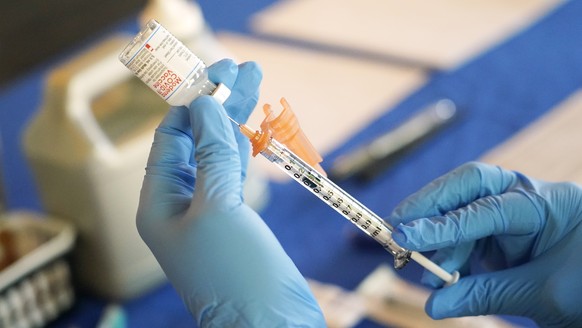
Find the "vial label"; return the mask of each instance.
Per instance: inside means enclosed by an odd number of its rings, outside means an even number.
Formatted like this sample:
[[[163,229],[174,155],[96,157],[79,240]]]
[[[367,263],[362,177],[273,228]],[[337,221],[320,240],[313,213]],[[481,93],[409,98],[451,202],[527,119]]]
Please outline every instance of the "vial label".
[[[204,63],[162,26],[158,26],[141,46],[134,56],[126,65],[132,72],[160,96],[166,101],[171,102],[171,98],[175,95],[177,90],[198,70],[204,66]]]

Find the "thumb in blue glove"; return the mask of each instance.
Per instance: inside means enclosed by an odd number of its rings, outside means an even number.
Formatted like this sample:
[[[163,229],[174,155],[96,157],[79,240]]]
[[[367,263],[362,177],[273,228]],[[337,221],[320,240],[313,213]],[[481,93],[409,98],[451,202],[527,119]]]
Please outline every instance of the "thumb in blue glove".
[[[462,278],[455,285],[436,290],[426,304],[426,312],[435,319],[450,317],[491,314],[506,314],[530,317],[542,326],[565,327],[582,327],[582,267],[577,256],[582,248],[582,188],[572,183],[548,183],[535,180],[518,173],[479,163],[468,163],[436,180],[402,202],[395,210],[389,220],[396,228],[393,234],[394,240],[403,247],[418,251],[437,250],[432,260],[448,271],[460,270]],[[477,257],[487,272],[472,274],[470,264],[472,257]],[[434,287],[439,287],[442,283],[430,273],[426,273],[422,281]]]
[[[242,189],[249,147],[246,138],[237,138],[225,111],[244,123],[256,103],[261,72],[253,62],[237,66],[231,61],[223,61],[209,68],[209,76],[216,82],[223,83],[233,91],[224,108],[211,97],[204,96],[197,99],[188,107],[172,107],[156,132],[144,179],[137,218],[139,232],[156,257],[168,277],[201,327],[254,327],[297,326],[324,327],[325,323],[320,310],[304,279],[275,237],[259,216],[242,201]]]

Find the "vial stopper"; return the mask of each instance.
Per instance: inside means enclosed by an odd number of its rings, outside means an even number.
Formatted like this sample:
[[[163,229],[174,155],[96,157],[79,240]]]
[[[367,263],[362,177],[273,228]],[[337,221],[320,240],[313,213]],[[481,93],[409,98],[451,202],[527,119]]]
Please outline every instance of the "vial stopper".
[[[231,90],[223,84],[221,82],[212,93],[211,96],[215,98],[220,104],[223,104],[230,95],[231,94]]]

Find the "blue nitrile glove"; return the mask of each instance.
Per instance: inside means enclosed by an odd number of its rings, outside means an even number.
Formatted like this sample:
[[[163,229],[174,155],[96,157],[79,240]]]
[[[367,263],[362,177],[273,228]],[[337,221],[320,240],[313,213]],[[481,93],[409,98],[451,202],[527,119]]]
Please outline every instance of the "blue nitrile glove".
[[[449,272],[456,270],[461,271],[461,279],[454,285],[437,290],[431,296],[426,305],[426,311],[432,318],[439,318],[491,314],[506,314],[530,317],[543,326],[561,326],[582,327],[582,188],[572,183],[548,183],[535,180],[518,173],[479,163],[468,163],[439,178],[405,200],[396,208],[390,219],[395,227],[393,238],[401,246],[412,250],[425,251],[438,249],[433,260]],[[476,256],[488,272],[470,275],[469,268],[470,256]],[[435,287],[443,285],[433,274],[425,273],[424,282]]]
[[[226,112],[241,122],[245,122],[257,102],[261,71],[255,63],[247,63],[237,67],[232,61],[222,61],[209,68],[209,76],[214,81],[223,83],[233,91],[225,104],[226,110],[210,96],[204,96],[195,100],[189,108],[173,107],[157,130],[147,166],[137,218],[139,232],[154,254],[170,280],[201,327],[324,327],[325,323],[321,311],[303,277],[259,215],[242,202],[242,189],[248,154],[248,141],[243,137],[238,139],[231,123],[226,116]]]

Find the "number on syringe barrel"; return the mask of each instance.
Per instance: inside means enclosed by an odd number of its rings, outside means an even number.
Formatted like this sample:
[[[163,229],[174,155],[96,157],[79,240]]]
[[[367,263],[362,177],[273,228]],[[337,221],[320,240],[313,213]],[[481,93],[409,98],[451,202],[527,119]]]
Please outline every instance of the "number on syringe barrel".
[[[372,221],[369,217],[362,223],[359,222],[365,217],[360,211],[354,210],[350,204],[344,201],[344,199],[340,196],[334,197],[334,193],[332,189],[325,190],[322,185],[318,184],[308,177],[303,177],[306,172],[302,167],[296,168],[293,166],[294,162],[292,160],[290,163],[285,165],[284,168],[292,173],[295,178],[300,181],[306,186],[311,189],[322,198],[329,203],[352,221],[373,236],[379,235],[382,230],[382,228],[376,225],[374,231],[367,230],[372,226]],[[323,194],[319,194],[323,190]],[[316,177],[313,178],[318,180]]]
[[[320,191],[317,184],[308,178],[306,177],[305,176],[302,180],[302,181],[304,184],[305,185],[311,189],[312,189],[317,195]]]
[[[284,167],[287,171],[290,171],[290,173],[295,179],[299,180],[303,174],[305,170],[303,168],[299,167],[299,168],[295,166],[295,162],[292,160],[288,163],[290,164],[285,164]]]
[[[301,179],[305,174],[306,172],[304,168],[300,167],[298,169],[293,166],[294,162],[291,161],[289,164],[285,164],[284,167],[286,170],[291,171],[290,173],[292,174],[295,179],[299,180],[304,183],[303,184],[311,189],[316,193],[319,193],[320,191],[319,185],[307,177],[305,177]]]
[[[354,223],[358,224],[364,215],[358,210],[353,208],[352,205],[344,201],[340,196],[334,198],[334,192],[331,190],[327,190],[327,192],[324,192],[322,198],[327,201],[335,208],[339,210]],[[363,225],[362,228],[366,228]]]

